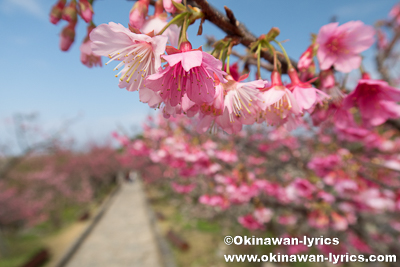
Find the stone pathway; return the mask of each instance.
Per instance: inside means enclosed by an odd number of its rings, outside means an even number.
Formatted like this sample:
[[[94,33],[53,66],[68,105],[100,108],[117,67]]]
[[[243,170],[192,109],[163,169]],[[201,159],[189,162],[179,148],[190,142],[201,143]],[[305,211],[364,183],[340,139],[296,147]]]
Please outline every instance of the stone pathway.
[[[117,194],[113,199],[111,205],[92,231],[65,266],[70,267],[158,267],[162,266],[159,259],[159,253],[150,218],[147,210],[147,206],[142,188],[141,182],[138,180],[132,183],[124,183]]]

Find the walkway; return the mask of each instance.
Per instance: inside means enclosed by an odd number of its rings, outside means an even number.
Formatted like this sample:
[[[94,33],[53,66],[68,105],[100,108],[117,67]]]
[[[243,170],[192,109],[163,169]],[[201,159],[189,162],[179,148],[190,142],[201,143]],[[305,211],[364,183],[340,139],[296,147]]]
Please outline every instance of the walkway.
[[[98,223],[86,239],[66,265],[68,267],[160,267],[159,255],[156,241],[150,221],[144,194],[139,181],[132,183],[124,183],[106,212]]]

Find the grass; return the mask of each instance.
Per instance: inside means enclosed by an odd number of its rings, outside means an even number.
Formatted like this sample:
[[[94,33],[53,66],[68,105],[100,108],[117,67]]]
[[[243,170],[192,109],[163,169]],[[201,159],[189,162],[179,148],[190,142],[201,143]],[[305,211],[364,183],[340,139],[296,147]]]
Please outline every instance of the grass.
[[[18,267],[22,265],[33,256],[37,252],[44,248],[41,239],[38,235],[30,233],[23,233],[25,234],[9,235],[5,235],[5,241],[7,248],[7,255],[0,257],[0,267]]]

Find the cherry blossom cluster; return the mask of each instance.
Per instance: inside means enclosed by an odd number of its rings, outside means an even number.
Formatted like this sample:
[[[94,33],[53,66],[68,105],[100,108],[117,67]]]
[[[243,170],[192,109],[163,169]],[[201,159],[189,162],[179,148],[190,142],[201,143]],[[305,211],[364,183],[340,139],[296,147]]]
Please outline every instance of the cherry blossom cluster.
[[[194,50],[186,35],[187,28],[197,19],[204,19],[204,15],[200,9],[182,5],[177,1],[156,1],[154,9],[154,16],[148,16],[149,0],[140,0],[135,3],[129,15],[129,28],[113,22],[95,27],[93,23],[89,24],[88,35],[82,47],[82,62],[90,67],[100,62],[100,55],[110,58],[106,64],[117,60],[114,70],[119,80],[119,87],[132,91],[139,91],[140,101],[146,103],[152,108],[161,109],[165,119],[184,113],[188,117],[198,117],[197,129],[200,133],[220,128],[225,132],[232,134],[240,132],[244,125],[249,125],[265,123],[269,125],[284,125],[289,130],[294,129],[301,123],[304,114],[329,109],[339,110],[343,121],[340,127],[348,129],[362,129],[380,125],[391,119],[400,117],[400,91],[381,80],[374,80],[362,67],[362,52],[368,49],[375,41],[375,29],[359,21],[351,21],[344,24],[330,23],[321,28],[309,47],[301,56],[296,69],[293,65],[282,44],[277,39],[280,30],[274,27],[266,34],[262,35],[250,46],[249,54],[257,58],[257,80],[250,80],[249,73],[240,73],[239,64],[229,64],[233,46],[237,44],[233,38],[228,37],[214,44],[214,50],[210,53],[204,52],[201,47]],[[67,28],[76,22],[76,12],[86,21],[90,21],[92,15],[90,1],[80,1],[80,8],[78,12],[75,1],[71,1],[68,7],[64,7],[66,1],[59,1],[51,13],[51,22],[57,22],[61,17],[71,23]],[[355,89],[347,88],[344,81],[340,86],[336,77],[341,74],[346,74],[355,69],[360,69],[361,76]],[[260,62],[262,53],[269,53],[274,57],[270,80],[261,79]],[[282,59],[286,60],[286,69],[290,82],[282,83]],[[396,5],[389,15],[397,21]],[[382,32],[378,31],[379,43],[382,47]],[[361,123],[355,123],[354,116],[361,116]],[[173,15],[169,21],[166,11]],[[319,72],[315,69],[318,61]]]
[[[101,57],[97,56],[92,53],[91,44],[89,37],[90,32],[96,27],[92,20],[94,13],[92,6],[94,0],[79,0],[79,2],[72,0],[67,3],[67,0],[58,0],[56,4],[52,8],[50,14],[50,22],[53,24],[58,24],[62,19],[68,23],[62,30],[60,36],[60,49],[63,51],[68,51],[75,40],[76,31],[75,30],[78,20],[78,15],[88,24],[87,29],[87,34],[80,47],[81,53],[81,62],[85,65],[90,68],[94,66],[102,66]]]
[[[32,226],[44,221],[49,221],[57,226],[61,221],[61,214],[65,208],[73,206],[80,206],[84,207],[89,203],[104,194],[104,190],[109,188],[111,184],[116,182],[116,174],[121,169],[121,165],[116,159],[116,151],[110,146],[92,145],[85,153],[78,153],[66,147],[56,145],[50,147],[47,152],[30,153],[21,163],[14,167],[1,177],[0,186],[0,226],[4,229]]]
[[[301,126],[309,128],[310,132],[296,137],[290,134],[282,127],[273,128],[265,127],[243,131],[238,135],[226,135],[218,133],[211,138],[197,133],[187,117],[181,115],[166,121],[160,116],[156,121],[153,117],[143,126],[144,131],[140,138],[132,139],[114,133],[114,137],[120,142],[124,150],[120,157],[121,164],[139,171],[144,180],[154,186],[158,183],[170,186],[171,191],[193,199],[195,205],[206,205],[215,212],[237,217],[237,221],[248,229],[258,231],[274,231],[274,235],[300,237],[304,235],[317,237],[321,235],[338,237],[341,241],[340,246],[317,246],[322,253],[345,253],[351,251],[359,253],[374,253],[388,251],[399,247],[400,224],[398,223],[400,207],[400,181],[398,177],[400,170],[400,135],[395,132],[369,132],[369,137],[358,135],[341,135],[341,128],[331,131],[335,122],[333,118],[329,118],[317,129],[310,128],[311,122]],[[307,252],[310,248],[301,245],[288,247],[290,253]],[[268,139],[264,138],[267,131]]]

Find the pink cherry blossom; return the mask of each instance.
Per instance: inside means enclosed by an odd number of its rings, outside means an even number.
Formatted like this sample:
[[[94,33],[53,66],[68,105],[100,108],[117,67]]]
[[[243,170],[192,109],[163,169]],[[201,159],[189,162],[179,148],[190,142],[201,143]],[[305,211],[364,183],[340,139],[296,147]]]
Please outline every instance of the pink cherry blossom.
[[[286,189],[291,199],[296,199],[296,197],[311,198],[316,189],[314,185],[309,182],[308,180],[300,178],[296,178]]]
[[[256,88],[263,88],[267,82],[260,80],[244,83],[239,81],[235,81],[231,76],[227,76],[228,82],[222,85],[224,89],[225,95],[224,105],[228,109],[230,121],[234,121],[238,116],[240,121],[244,124],[252,124],[255,122],[255,118],[254,114],[258,111],[254,108],[258,108],[257,102],[261,102],[260,91]]]
[[[65,20],[70,23],[76,23],[77,21],[77,7],[76,0],[71,0],[68,6],[63,8],[62,19]]]
[[[113,70],[123,69],[115,76],[117,77],[121,74],[119,88],[125,88],[129,91],[135,91],[144,88],[144,79],[149,75],[155,73],[157,69],[161,67],[161,60],[160,56],[164,53],[167,41],[167,37],[163,36],[157,36],[151,37],[144,34],[137,34],[132,32],[120,24],[111,22],[108,24],[103,24],[96,27],[90,34],[93,52],[98,55],[107,56],[111,59],[106,64],[110,62],[116,60],[121,62]]]
[[[217,206],[223,209],[225,209],[229,207],[229,202],[222,197],[217,195],[212,196],[206,195],[202,195],[199,199],[199,203],[211,206]]]
[[[211,126],[215,125],[215,119],[223,114],[224,106],[223,107],[224,95],[224,90],[221,84],[216,85],[216,90],[214,100],[211,104],[203,103],[199,108],[200,113],[199,118],[199,122],[196,126],[197,133],[203,133],[207,131]],[[183,101],[182,106],[185,111],[189,109],[185,107],[185,101]],[[190,101],[192,106],[198,106],[193,102],[188,99],[186,95],[185,95],[188,101]]]
[[[358,106],[364,123],[367,126],[371,125],[374,126],[380,125],[390,118],[396,118],[400,117],[400,106],[396,102],[400,101],[400,90],[390,86],[384,81],[370,79],[368,74],[364,73],[362,79],[360,79],[355,90],[348,95],[344,101],[344,108],[350,108],[354,106]]]
[[[52,24],[56,24],[61,20],[64,7],[66,3],[66,0],[59,0],[52,8],[50,14],[50,21]]]
[[[266,106],[265,110],[275,113],[281,120],[285,118],[291,113],[297,115],[300,113],[300,109],[291,91],[286,87],[282,83],[280,75],[276,70],[271,73],[271,85],[265,89],[261,96],[262,98],[262,105]],[[267,115],[267,121],[270,116]]]
[[[292,225],[296,224],[297,220],[296,216],[291,214],[289,216],[289,214],[287,215],[282,215],[278,217],[278,220],[277,220],[279,224],[286,225]]]
[[[176,183],[172,183],[171,185],[174,191],[181,194],[186,194],[192,192],[196,186],[197,185],[193,184],[184,185]]]
[[[292,67],[289,71],[289,75],[291,80],[291,84],[287,86],[292,92],[295,99],[299,107],[300,112],[312,110],[317,103],[319,103],[322,105],[323,102],[330,98],[327,94],[315,88],[308,82],[301,82],[298,76],[297,71]]]
[[[92,20],[93,14],[94,14],[92,6],[88,0],[79,0],[80,14],[84,21],[88,23]]]
[[[319,76],[320,82],[319,89],[328,93],[332,98],[334,102],[341,102],[345,95],[336,84],[335,77],[333,71],[334,70],[329,69],[321,71]]]
[[[92,43],[90,39],[89,38],[86,42],[82,43],[81,48],[80,46],[81,56],[81,62],[85,65],[90,68],[94,66],[102,66],[102,64],[101,57],[94,54],[92,50]]]
[[[90,68],[94,66],[102,66],[102,62],[100,56],[94,54],[92,50],[92,42],[89,37],[90,33],[90,32],[96,27],[92,24],[87,27],[88,34],[81,46],[80,48],[81,54],[81,62],[85,65]]]
[[[375,31],[371,26],[364,25],[364,23],[360,21],[350,21],[340,26],[337,22],[328,24],[322,27],[319,32],[316,41],[319,45],[317,56],[322,70],[326,70],[333,66],[334,66],[336,70],[347,73],[348,72],[359,67],[361,63],[361,57],[359,54],[369,48],[373,44]]]
[[[257,208],[253,213],[254,218],[259,222],[262,223],[268,223],[271,219],[273,215],[273,211],[272,210],[268,208],[263,207],[261,208]]]
[[[167,25],[168,21],[167,21],[165,16],[156,16],[156,17],[146,20],[140,29],[143,33],[149,33],[154,30],[154,34],[157,34]],[[180,29],[176,24],[172,24],[164,31],[162,35],[168,37],[169,44],[172,46],[177,47],[178,45]]]
[[[329,219],[328,217],[323,211],[315,210],[308,215],[308,222],[310,225],[311,226],[317,228],[322,229],[326,228],[329,224]]]
[[[315,45],[313,44],[314,45],[310,45],[305,52],[301,55],[297,66],[299,70],[299,71],[303,71],[307,69],[312,65],[313,59],[313,52]]]
[[[380,49],[384,49],[388,46],[389,42],[387,36],[383,30],[379,29],[377,31],[378,44],[378,48]]]
[[[183,45],[183,50],[178,50],[170,46],[167,50],[168,55],[162,56],[169,64],[160,72],[147,77],[146,86],[155,91],[159,91],[164,103],[169,104],[174,107],[181,103],[185,93],[189,99],[195,103],[200,105],[204,103],[210,103],[214,100],[215,92],[214,75],[216,75],[220,81],[226,81],[223,77],[226,73],[221,70],[222,66],[222,62],[215,58],[211,55],[200,50],[192,50],[190,43]]]
[[[75,39],[75,23],[71,23],[64,27],[60,35],[60,49],[63,51],[68,51]]]
[[[247,214],[247,215],[239,217],[238,220],[238,221],[242,226],[251,230],[255,230],[262,229],[265,227],[255,219],[252,214]]]
[[[167,12],[172,13],[172,14],[176,12],[176,9],[172,2],[173,1],[177,3],[181,3],[183,1],[181,0],[163,0],[163,4],[164,8]]]
[[[332,221],[332,225],[333,229],[337,230],[338,231],[345,231],[348,227],[348,223],[346,219],[346,218],[335,212],[332,212],[331,215]]]
[[[143,25],[148,12],[149,0],[138,0],[134,5],[130,12],[129,17],[129,25],[135,28],[140,29]]]
[[[362,240],[356,235],[352,233],[350,233],[349,236],[349,245],[350,245],[359,251],[359,252],[364,253],[372,253],[372,251],[370,247]]]
[[[162,101],[162,99],[159,94],[158,92],[154,92],[153,90],[145,88],[141,88],[139,91],[139,98],[141,102],[146,103],[152,108],[156,108]]]
[[[394,7],[390,10],[389,15],[389,17],[393,19],[399,26],[400,24],[400,5],[398,2],[397,4],[393,6]]]

